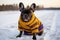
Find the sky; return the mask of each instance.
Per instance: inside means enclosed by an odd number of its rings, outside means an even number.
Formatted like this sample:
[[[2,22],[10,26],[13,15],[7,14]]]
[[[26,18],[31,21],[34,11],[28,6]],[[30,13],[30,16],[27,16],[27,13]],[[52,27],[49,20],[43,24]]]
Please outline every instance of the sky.
[[[60,7],[60,0],[0,0],[0,5],[5,4],[19,4],[19,2],[23,2],[25,6],[27,5],[31,5],[32,3],[36,3],[36,5],[44,5],[44,7]]]

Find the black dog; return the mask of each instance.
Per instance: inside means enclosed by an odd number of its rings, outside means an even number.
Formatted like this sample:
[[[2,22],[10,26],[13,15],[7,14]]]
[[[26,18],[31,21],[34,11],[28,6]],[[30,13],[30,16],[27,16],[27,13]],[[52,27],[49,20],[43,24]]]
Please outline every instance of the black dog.
[[[17,37],[21,37],[22,36],[22,32],[24,32],[25,35],[33,35],[33,40],[36,40],[36,34],[41,35],[43,34],[43,27],[42,23],[38,20],[34,14],[35,8],[36,8],[36,4],[34,3],[30,6],[32,7],[26,8],[24,8],[24,6],[22,2],[18,4],[20,5],[19,6],[21,13],[21,14],[20,18],[18,22],[18,30],[20,31],[19,35],[15,36]]]

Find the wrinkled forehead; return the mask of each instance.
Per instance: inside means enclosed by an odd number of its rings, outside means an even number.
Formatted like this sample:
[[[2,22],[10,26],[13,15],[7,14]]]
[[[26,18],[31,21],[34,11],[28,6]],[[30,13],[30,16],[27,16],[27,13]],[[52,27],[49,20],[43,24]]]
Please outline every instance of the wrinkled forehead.
[[[23,9],[21,13],[31,13],[33,12],[29,9],[25,9],[27,8]]]

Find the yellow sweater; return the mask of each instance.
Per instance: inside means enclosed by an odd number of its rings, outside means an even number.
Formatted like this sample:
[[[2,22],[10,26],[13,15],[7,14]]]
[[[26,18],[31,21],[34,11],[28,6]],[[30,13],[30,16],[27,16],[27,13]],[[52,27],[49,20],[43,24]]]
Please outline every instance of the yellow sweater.
[[[18,30],[21,31],[25,31],[34,33],[38,33],[38,32],[43,30],[38,30],[39,26],[43,25],[42,24],[35,16],[33,13],[31,20],[27,22],[25,22],[20,18],[22,17],[19,18],[18,25]]]

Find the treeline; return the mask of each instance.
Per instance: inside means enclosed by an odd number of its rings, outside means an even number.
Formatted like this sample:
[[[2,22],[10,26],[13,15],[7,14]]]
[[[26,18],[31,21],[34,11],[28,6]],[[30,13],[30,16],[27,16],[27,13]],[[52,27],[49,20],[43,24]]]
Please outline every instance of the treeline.
[[[6,5],[2,4],[4,5],[0,5],[0,11],[11,10],[18,10],[18,5],[16,4],[10,5]]]
[[[0,5],[0,11],[4,11],[13,10],[19,10],[19,8],[17,4],[10,5],[6,5],[2,4],[4,5]],[[41,6],[37,5],[39,6],[36,6],[36,10],[40,10],[45,7]],[[30,5],[26,6],[29,7],[29,6]]]

